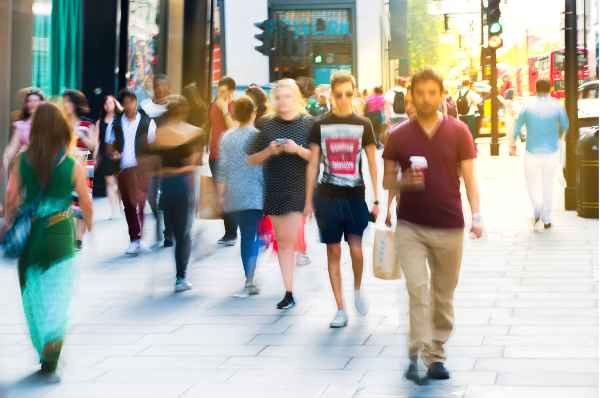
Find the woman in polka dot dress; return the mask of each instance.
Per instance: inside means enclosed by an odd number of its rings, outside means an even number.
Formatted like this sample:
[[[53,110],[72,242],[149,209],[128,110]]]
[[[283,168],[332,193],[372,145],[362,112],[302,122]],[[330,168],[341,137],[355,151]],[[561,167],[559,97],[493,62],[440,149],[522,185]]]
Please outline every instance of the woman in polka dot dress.
[[[284,79],[277,82],[272,90],[275,115],[264,119],[257,126],[261,132],[249,150],[250,154],[248,162],[253,165],[264,164],[265,191],[264,212],[271,217],[278,246],[278,256],[286,292],[282,301],[277,304],[278,309],[291,309],[295,304],[293,293],[293,276],[296,263],[295,249],[301,224],[304,205],[306,163],[309,158],[308,142],[309,132],[313,122],[313,118],[305,113],[303,99],[299,88],[293,79]]]

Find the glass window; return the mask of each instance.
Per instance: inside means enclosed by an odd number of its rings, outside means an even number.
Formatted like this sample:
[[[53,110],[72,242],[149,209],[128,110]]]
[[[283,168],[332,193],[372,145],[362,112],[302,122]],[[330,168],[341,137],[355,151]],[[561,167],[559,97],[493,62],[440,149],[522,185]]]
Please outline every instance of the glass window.
[[[272,12],[272,17],[275,21],[276,29],[276,53],[271,59],[273,70],[274,79],[285,77],[295,78],[301,76],[309,76],[314,78],[317,84],[328,83],[330,75],[335,71],[341,69],[352,71],[354,62],[353,51],[353,33],[350,9],[326,9],[324,10],[276,10]]]
[[[128,88],[134,90],[140,102],[153,96],[152,87],[153,78],[156,73],[162,72],[162,67],[160,57],[161,33],[161,10],[161,0],[130,0],[129,5],[129,15],[128,34],[129,38],[127,84]]]

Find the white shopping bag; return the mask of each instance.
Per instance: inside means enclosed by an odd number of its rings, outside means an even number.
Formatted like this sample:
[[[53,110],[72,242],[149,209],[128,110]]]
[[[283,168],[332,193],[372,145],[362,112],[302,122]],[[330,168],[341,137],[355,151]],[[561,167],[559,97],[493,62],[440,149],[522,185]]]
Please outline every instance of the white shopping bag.
[[[395,242],[395,235],[393,231],[389,229],[376,228],[375,233],[373,252],[373,273],[376,278],[386,280],[394,280],[401,279],[402,273],[399,260],[397,260]]]

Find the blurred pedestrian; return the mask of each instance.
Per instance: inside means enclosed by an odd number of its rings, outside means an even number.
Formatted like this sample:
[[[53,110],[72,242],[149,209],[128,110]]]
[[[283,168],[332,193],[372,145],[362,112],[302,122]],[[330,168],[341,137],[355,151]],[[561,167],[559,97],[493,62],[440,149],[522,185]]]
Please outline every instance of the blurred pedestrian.
[[[245,277],[245,284],[241,291],[233,296],[242,299],[260,293],[255,281],[255,272],[259,251],[260,243],[258,233],[258,226],[263,214],[264,180],[262,166],[253,166],[248,164],[248,147],[257,139],[258,131],[254,126],[256,115],[256,107],[252,99],[247,96],[243,96],[233,102],[233,118],[239,123],[239,127],[233,129],[223,136],[220,146],[220,155],[216,178],[218,189],[220,207],[233,218],[240,227],[241,235],[241,256]]]
[[[29,143],[29,138],[32,120],[36,110],[41,103],[45,100],[44,96],[41,90],[34,88],[29,88],[24,94],[22,107],[17,120],[12,123],[13,130],[10,141],[4,152],[3,159],[3,169],[7,173],[9,173],[9,168],[14,159],[22,150],[26,148]]]
[[[150,185],[148,191],[148,201],[155,220],[155,231],[156,241],[153,248],[168,247],[173,247],[173,235],[171,227],[164,220],[164,216],[158,204],[160,193],[160,177],[158,170],[154,170],[153,174],[150,178]],[[166,121],[167,106],[166,99],[170,94],[170,87],[167,75],[161,74],[156,74],[153,79],[153,97],[145,100],[141,102],[140,107],[143,112],[153,120],[158,128]]]
[[[233,98],[236,87],[236,81],[230,77],[224,77],[218,82],[217,89],[217,96],[215,100],[211,105],[209,111],[209,120],[211,128],[209,147],[209,165],[211,173],[214,177],[217,173],[219,155],[221,138],[226,131],[236,125],[231,115]],[[223,216],[225,232],[222,238],[218,240],[217,244],[223,246],[234,246],[237,240],[237,230],[238,226],[229,214],[225,213]]]
[[[31,338],[40,360],[42,372],[48,374],[56,371],[68,322],[68,311],[73,292],[74,274],[75,234],[71,208],[72,191],[77,192],[84,222],[89,231],[92,226],[92,205],[85,168],[67,153],[72,139],[72,128],[56,105],[42,102],[37,109],[32,120],[29,147],[16,161],[18,166],[12,169],[6,196],[6,223],[11,224],[20,206],[36,206],[31,226],[31,231],[18,263],[19,280],[23,307]]]
[[[106,132],[107,128],[113,121],[115,117],[120,117],[123,111],[121,104],[111,94],[105,97],[100,113],[100,117],[96,123],[96,133],[98,145],[95,153],[96,163],[96,168],[95,173],[105,179],[107,195],[110,208],[110,219],[116,217],[120,208],[118,187],[115,175],[117,171],[115,163],[107,151],[106,140]]]
[[[278,245],[278,254],[285,290],[285,296],[276,306],[280,309],[290,309],[296,304],[293,295],[293,276],[296,263],[295,251],[305,203],[306,163],[309,159],[308,138],[313,119],[306,112],[300,90],[294,80],[284,79],[277,82],[273,89],[275,116],[261,122],[260,131],[252,146],[248,162],[253,165],[264,164],[265,192],[264,212],[271,217]]]
[[[379,86],[374,88],[373,93],[366,99],[366,117],[370,120],[376,135],[377,145],[380,146],[383,141],[385,114],[385,98],[383,94],[383,88]]]
[[[314,79],[309,77],[301,76],[295,80],[299,87],[306,104],[306,110],[310,115],[315,116],[322,114],[322,109],[316,97],[316,88],[315,84]]]
[[[458,113],[456,103],[453,98],[449,93],[447,89],[445,87],[444,92],[444,96],[442,105],[443,109],[443,114],[448,116],[451,117],[456,118],[458,117]]]
[[[314,211],[319,228],[321,242],[327,245],[327,258],[330,282],[338,310],[330,324],[333,329],[347,326],[348,320],[344,305],[341,274],[341,239],[345,239],[349,246],[354,276],[354,302],[357,312],[364,317],[368,312],[368,306],[362,285],[363,266],[362,237],[370,219],[369,208],[365,200],[365,185],[362,173],[363,148],[367,158],[373,197],[372,217],[376,219],[379,213],[377,166],[376,161],[376,141],[372,125],[369,120],[354,114],[352,104],[356,89],[355,78],[348,72],[336,72],[331,79],[331,89],[335,105],[333,110],[315,121],[310,134],[310,159],[307,171],[305,216],[310,217]],[[313,195],[319,170],[323,158],[323,172],[313,204]]]
[[[256,85],[250,85],[245,93],[248,97],[252,99],[256,109],[255,124],[258,124],[270,111],[270,106],[267,94],[265,93],[263,89]]]
[[[564,107],[556,100],[550,96],[550,81],[543,79],[536,81],[536,97],[530,103],[526,104],[519,114],[514,128],[511,152],[516,154],[516,140],[520,136],[522,128],[526,127],[527,132],[525,161],[525,175],[529,194],[533,209],[533,227],[541,220],[545,229],[551,228],[552,224],[551,218],[555,179],[557,171],[560,167],[560,142],[569,127],[569,121]]]
[[[513,146],[514,140],[514,129],[516,117],[518,116],[514,102],[514,89],[510,88],[505,91],[504,96],[500,95],[498,96],[498,100],[502,105],[503,108],[504,124],[509,146],[509,155],[514,157],[517,153],[510,150]]]
[[[400,77],[396,79],[396,85],[388,90],[385,95],[386,107],[386,118],[390,125],[392,127],[408,119],[406,112],[406,103],[405,99],[408,91],[407,88],[407,79],[404,77]]]
[[[177,95],[169,95],[163,100],[168,111],[164,114],[161,126],[157,129],[155,141],[150,144],[148,150],[150,154],[159,156],[160,162],[160,200],[159,207],[164,211],[165,223],[172,228],[174,240],[174,248],[176,269],[175,292],[179,293],[191,289],[191,284],[186,280],[187,269],[191,252],[191,230],[193,222],[193,216],[195,189],[195,174],[201,155],[201,142],[203,133],[201,129],[186,122],[189,111],[189,104],[183,96]]]
[[[476,152],[473,140],[465,125],[453,118],[445,116],[438,110],[443,100],[443,79],[432,70],[426,69],[416,73],[412,78],[411,89],[412,99],[416,112],[416,118],[402,124],[392,133],[383,153],[384,163],[384,189],[401,192],[398,202],[396,234],[397,258],[402,268],[409,296],[410,332],[408,351],[410,363],[405,377],[418,383],[424,382],[419,376],[417,362],[420,355],[428,369],[426,377],[434,379],[448,379],[450,375],[444,364],[447,357],[444,347],[452,332],[454,323],[453,296],[458,283],[462,254],[465,225],[460,190],[460,177],[463,179],[472,213],[471,234],[478,239],[482,232],[478,185],[475,177],[474,162]],[[398,166],[402,174],[398,180]]]
[[[190,109],[188,119],[188,123],[201,128],[205,129],[208,122],[208,107],[196,83],[194,82],[184,87],[183,91],[183,95],[188,102]]]
[[[144,113],[138,111],[137,97],[133,91],[125,89],[120,92],[119,98],[124,110],[123,115],[115,118],[107,128],[106,138],[107,150],[113,160],[118,161],[118,172],[117,179],[129,231],[130,244],[126,252],[127,255],[138,255],[140,251],[144,220],[144,211],[149,185],[149,170],[147,169],[143,158],[147,150],[147,145],[153,143],[156,137],[156,123]]]
[[[355,98],[354,96],[353,103],[353,110],[356,115],[361,116],[365,116],[366,99],[368,95],[367,94],[367,90],[359,91],[357,87]]]
[[[457,111],[460,120],[467,124],[474,140],[477,138],[477,119],[480,115],[479,110],[479,105],[483,104],[483,99],[473,88],[473,84],[469,79],[465,79],[458,91],[456,101]]]
[[[88,178],[88,186],[91,192],[93,182],[93,174],[95,167],[94,153],[98,147],[97,137],[94,131],[94,123],[85,117],[90,111],[87,99],[81,91],[75,90],[66,90],[63,94],[63,103],[67,120],[73,127],[75,134],[76,143],[74,151],[75,156],[84,166],[86,170]],[[77,250],[81,250],[85,228],[85,224],[83,219],[83,215],[80,210],[78,194],[74,193],[74,206],[76,221],[76,246]]]

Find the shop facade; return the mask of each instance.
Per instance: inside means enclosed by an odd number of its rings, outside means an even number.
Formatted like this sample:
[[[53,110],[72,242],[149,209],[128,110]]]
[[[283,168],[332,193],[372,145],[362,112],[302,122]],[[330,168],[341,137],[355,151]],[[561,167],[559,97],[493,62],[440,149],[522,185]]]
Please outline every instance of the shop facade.
[[[356,76],[360,87],[369,88],[389,84],[389,65],[387,58],[390,37],[388,9],[384,0],[256,0],[254,8],[243,7],[244,0],[224,0],[224,23],[226,60],[225,69],[228,75],[237,79],[242,86],[254,83],[261,85],[284,77],[308,76],[314,78],[317,84],[327,83],[332,73],[338,70],[348,70]],[[266,56],[255,50],[253,46],[259,44],[253,37],[259,32],[254,24],[269,19],[280,29],[284,29],[290,36],[285,45],[290,47],[285,51]]]
[[[25,1],[2,0],[11,14],[11,29],[17,32],[10,37],[20,37],[18,48],[13,42],[10,63],[13,71],[24,71],[16,86],[10,89],[12,98],[19,87],[35,86],[40,88],[49,96],[59,96],[65,89],[72,88],[81,90],[87,95],[96,113],[105,95],[117,93],[120,88],[127,87],[135,91],[141,99],[152,96],[152,79],[157,74],[168,74],[174,93],[179,91],[188,84],[196,83],[203,94],[207,94],[210,86],[208,49],[210,44],[211,20],[214,13],[212,0],[34,0]],[[21,54],[28,54],[27,59],[17,59]]]

